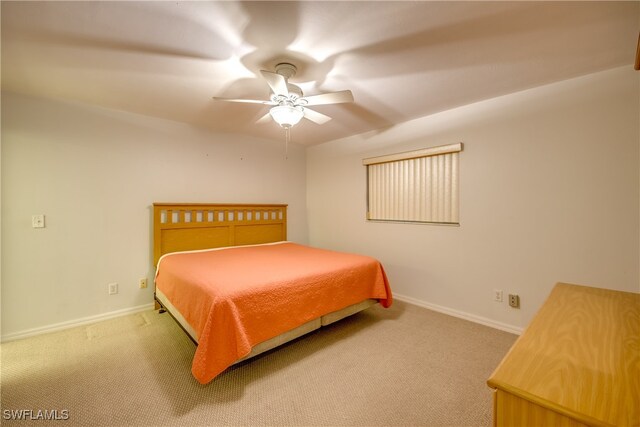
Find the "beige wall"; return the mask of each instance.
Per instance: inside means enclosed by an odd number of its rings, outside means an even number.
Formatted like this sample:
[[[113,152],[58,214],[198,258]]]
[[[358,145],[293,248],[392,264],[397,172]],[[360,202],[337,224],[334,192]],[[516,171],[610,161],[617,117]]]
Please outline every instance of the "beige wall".
[[[561,281],[640,292],[639,271],[639,206],[640,74],[627,66],[474,104],[403,124],[387,130],[323,144],[307,150],[307,197],[310,244],[318,246],[369,254],[378,257],[386,267],[394,292],[417,301],[514,330],[526,325],[556,282]],[[465,143],[460,162],[460,227],[365,222],[365,169],[361,163],[362,158],[458,142]],[[520,294],[522,307],[518,310],[507,307],[506,293]],[[493,289],[503,289],[506,302],[493,302]]]
[[[151,303],[153,286],[143,290],[138,289],[138,278],[147,277],[151,286],[154,273],[151,262],[151,204],[156,201],[278,203],[289,203],[289,239],[303,243],[307,242],[305,153],[301,146],[290,146],[288,160],[284,159],[284,144],[230,135],[212,133],[183,124],[75,104],[41,100],[2,93],[2,336]],[[31,214],[46,214],[46,229],[31,228]],[[119,294],[109,297],[106,286],[113,281],[119,283]]]
[[[483,321],[518,329],[527,323],[557,280],[639,292],[640,75],[627,68],[612,70],[487,101],[409,122],[391,129],[324,144],[307,150],[294,145],[285,161],[282,144],[232,135],[214,134],[188,125],[81,105],[2,94],[2,226],[1,301],[2,336],[150,303],[153,291],[136,288],[139,277],[152,279],[150,206],[154,201],[289,202],[289,239],[304,243],[374,255],[384,263],[395,292],[408,298]],[[365,222],[365,173],[361,158],[454,142],[466,143],[461,158],[461,227],[370,223]],[[520,294],[523,303],[520,311],[492,301],[493,288]],[[46,214],[46,229],[31,229],[31,214]],[[107,283],[119,282],[120,294],[108,296]]]

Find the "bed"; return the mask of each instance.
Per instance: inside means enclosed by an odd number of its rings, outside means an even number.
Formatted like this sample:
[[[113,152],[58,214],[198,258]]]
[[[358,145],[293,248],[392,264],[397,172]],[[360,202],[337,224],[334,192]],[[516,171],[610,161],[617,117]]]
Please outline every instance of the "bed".
[[[315,248],[287,241],[287,204],[194,204],[154,203],[154,262],[156,266],[155,293],[156,307],[168,311],[197,345],[192,366],[192,374],[201,384],[206,384],[233,364],[257,355],[298,337],[379,303],[386,308],[392,303],[391,291],[382,264],[370,257]]]

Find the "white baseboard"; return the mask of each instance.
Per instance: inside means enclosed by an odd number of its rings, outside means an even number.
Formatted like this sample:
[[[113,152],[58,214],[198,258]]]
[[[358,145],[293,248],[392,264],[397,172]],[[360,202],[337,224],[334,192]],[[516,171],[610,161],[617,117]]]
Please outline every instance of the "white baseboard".
[[[134,307],[123,309],[101,314],[63,322],[13,333],[0,336],[0,342],[6,342],[34,336],[57,331],[68,329],[79,326],[93,323],[126,315],[149,310],[154,308],[154,303],[150,303]]]
[[[6,342],[76,327],[126,315],[148,310],[153,309],[155,303],[151,303],[142,305],[78,319],[63,322],[4,335],[0,336],[0,342]],[[394,293],[393,297],[398,300],[429,309],[438,312],[456,317],[504,331],[519,335],[523,332],[523,328],[517,327],[499,322],[479,316],[430,303],[410,297]]]
[[[521,335],[523,331],[523,328],[510,325],[499,322],[483,317],[464,312],[441,306],[430,303],[410,297],[394,293],[392,298],[405,302],[425,308],[438,312],[456,317],[476,323],[514,334]]]

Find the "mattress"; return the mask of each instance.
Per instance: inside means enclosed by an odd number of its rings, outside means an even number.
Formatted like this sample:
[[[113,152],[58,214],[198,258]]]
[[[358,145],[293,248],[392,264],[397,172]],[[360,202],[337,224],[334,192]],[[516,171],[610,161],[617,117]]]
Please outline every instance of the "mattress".
[[[289,242],[281,242],[274,244],[234,247],[167,254],[159,260],[156,279],[156,291],[159,299],[198,343],[191,372],[200,383],[207,383],[232,364],[252,354],[259,345],[275,338],[284,333],[300,328],[300,335],[318,327],[317,322],[331,322],[331,316],[343,310],[363,304],[372,299],[387,308],[392,302],[391,292],[382,264],[370,257],[314,248]],[[347,314],[335,315],[336,319]]]

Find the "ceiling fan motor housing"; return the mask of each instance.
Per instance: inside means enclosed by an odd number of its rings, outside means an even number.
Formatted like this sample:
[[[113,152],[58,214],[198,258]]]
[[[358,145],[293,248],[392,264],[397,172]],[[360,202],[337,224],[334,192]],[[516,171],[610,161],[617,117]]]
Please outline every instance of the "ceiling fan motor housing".
[[[287,83],[287,87],[289,92],[290,97],[294,100],[298,98],[302,98],[303,94],[301,88],[293,84],[289,83]]]

